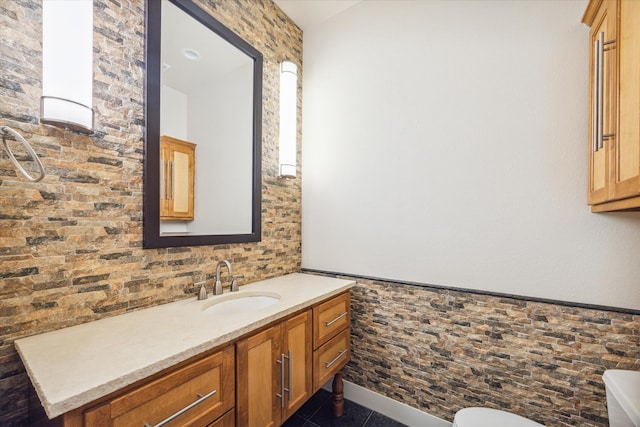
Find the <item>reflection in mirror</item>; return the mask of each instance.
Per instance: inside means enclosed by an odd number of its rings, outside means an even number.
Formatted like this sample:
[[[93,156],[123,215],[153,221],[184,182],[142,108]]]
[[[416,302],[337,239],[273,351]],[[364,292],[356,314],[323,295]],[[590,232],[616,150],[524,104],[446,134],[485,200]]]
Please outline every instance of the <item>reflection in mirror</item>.
[[[260,241],[261,163],[260,131],[261,112],[262,56],[253,48],[189,0],[147,0],[147,88],[146,111],[147,128],[145,166],[145,247],[160,247]]]

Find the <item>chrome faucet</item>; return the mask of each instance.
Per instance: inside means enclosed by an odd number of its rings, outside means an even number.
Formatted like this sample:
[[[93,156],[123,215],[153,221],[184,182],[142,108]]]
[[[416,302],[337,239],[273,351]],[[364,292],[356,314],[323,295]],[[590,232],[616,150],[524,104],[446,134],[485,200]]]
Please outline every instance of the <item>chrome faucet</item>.
[[[219,269],[224,265],[226,265],[228,270],[229,275],[231,278],[231,284],[230,288],[231,292],[237,292],[239,289],[237,279],[245,276],[241,274],[237,275],[233,275],[231,263],[227,260],[222,260],[217,263],[215,276],[216,280],[213,291],[213,295],[219,295],[223,293],[222,283],[220,279],[221,270]]]
[[[222,260],[217,263],[216,270],[216,280],[213,292],[213,295],[219,295],[223,293],[222,284],[220,278],[221,270],[220,270],[222,265],[227,265],[228,272],[231,277],[235,281],[233,278],[232,267],[228,260]]]

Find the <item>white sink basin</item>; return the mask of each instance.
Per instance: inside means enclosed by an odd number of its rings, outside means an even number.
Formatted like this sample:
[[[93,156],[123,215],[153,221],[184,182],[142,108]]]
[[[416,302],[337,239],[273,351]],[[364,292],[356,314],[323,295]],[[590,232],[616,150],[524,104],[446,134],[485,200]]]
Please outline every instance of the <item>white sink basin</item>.
[[[256,311],[273,305],[279,302],[280,298],[279,294],[267,292],[247,292],[238,294],[237,293],[220,296],[213,296],[213,301],[209,302],[201,308],[208,313],[212,313],[225,315],[251,311]]]

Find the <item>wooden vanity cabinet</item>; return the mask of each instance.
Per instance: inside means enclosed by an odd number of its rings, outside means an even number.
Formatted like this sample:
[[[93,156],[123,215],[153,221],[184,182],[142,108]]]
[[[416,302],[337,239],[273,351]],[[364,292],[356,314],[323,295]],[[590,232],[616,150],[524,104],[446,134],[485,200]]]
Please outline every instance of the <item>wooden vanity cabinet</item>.
[[[590,27],[590,80],[589,183],[588,200],[593,212],[600,212],[624,210],[640,210],[640,3],[636,0],[590,0],[582,21]]]
[[[195,144],[168,136],[161,136],[160,143],[161,147],[160,152],[160,220],[194,220],[194,193],[195,171]]]
[[[236,403],[237,425],[251,427],[280,426],[334,375],[334,415],[342,416],[342,380],[340,372],[350,358],[350,293],[345,292],[264,330],[241,340],[236,343],[237,399]]]
[[[237,425],[250,427],[279,426],[303,404],[312,395],[312,349],[311,345],[312,321],[312,311],[308,310],[254,335],[238,341],[236,345],[237,357]]]
[[[346,292],[319,303],[238,339],[219,351],[191,362],[184,362],[175,369],[157,374],[145,381],[125,388],[84,407],[69,412],[46,424],[67,427],[87,427],[102,426],[109,427],[152,426],[229,427],[234,426],[251,427],[280,426],[333,376],[334,415],[342,416],[342,381],[341,370],[350,358],[350,292]]]
[[[146,426],[154,426],[176,415],[174,419],[163,424],[167,427],[188,426],[231,426],[230,422],[235,418],[233,410],[235,400],[234,365],[234,348],[231,346],[226,349],[164,375],[156,380],[113,398],[97,406],[82,413],[82,423],[65,423],[65,426],[111,426],[115,427]]]

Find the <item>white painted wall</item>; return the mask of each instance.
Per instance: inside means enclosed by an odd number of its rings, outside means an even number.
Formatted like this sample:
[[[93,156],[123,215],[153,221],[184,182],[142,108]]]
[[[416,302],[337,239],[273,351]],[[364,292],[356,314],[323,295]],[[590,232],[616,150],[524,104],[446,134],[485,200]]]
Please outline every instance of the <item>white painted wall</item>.
[[[161,116],[161,127],[160,131],[161,135],[165,135],[184,140],[188,139],[187,124],[187,106],[188,98],[187,94],[179,91],[166,85],[161,85],[161,98],[162,100],[160,112]]]
[[[640,309],[640,213],[592,214],[586,204],[588,93],[588,28],[579,23],[587,1],[363,1],[304,33],[303,130],[303,267],[464,288]]]
[[[187,94],[166,85],[161,85],[161,100],[162,98],[160,113],[161,117],[160,124],[160,134],[184,140],[188,140],[187,123],[187,108],[188,98]],[[188,223],[184,221],[172,221],[160,220],[160,233],[186,233]]]
[[[223,76],[217,76],[202,83],[202,90],[193,92],[189,98],[189,139],[197,144],[196,157],[195,220],[189,224],[189,231],[195,234],[237,234],[250,233],[252,228],[252,171],[253,147],[251,143],[253,135],[253,61],[249,61],[244,65]]]

